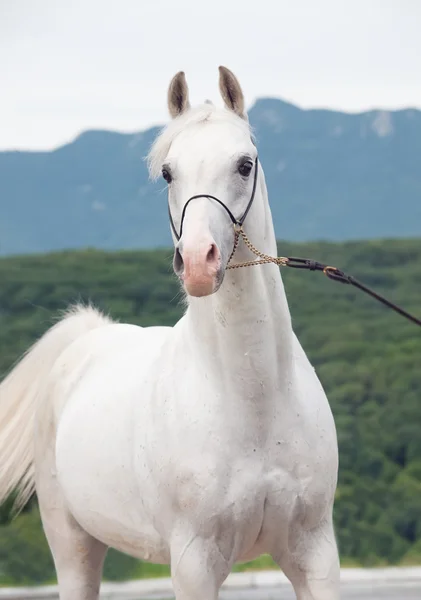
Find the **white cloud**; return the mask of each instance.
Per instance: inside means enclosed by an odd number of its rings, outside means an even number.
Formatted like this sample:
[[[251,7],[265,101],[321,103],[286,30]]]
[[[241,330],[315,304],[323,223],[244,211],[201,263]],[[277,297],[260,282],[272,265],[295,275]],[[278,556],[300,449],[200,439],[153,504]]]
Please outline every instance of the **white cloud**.
[[[233,0],[215,0],[205,3],[189,0],[157,0],[147,3],[140,0],[71,0],[15,0],[11,2],[0,0],[0,147],[48,148],[62,143],[87,128],[102,128],[135,131],[166,120],[166,90],[170,79],[177,70],[185,69],[194,102],[217,98],[217,66],[224,63],[237,74],[243,86],[249,105],[259,96],[278,96],[305,107],[320,106],[349,110],[421,106],[421,89],[419,73],[421,4],[410,0],[296,0]]]

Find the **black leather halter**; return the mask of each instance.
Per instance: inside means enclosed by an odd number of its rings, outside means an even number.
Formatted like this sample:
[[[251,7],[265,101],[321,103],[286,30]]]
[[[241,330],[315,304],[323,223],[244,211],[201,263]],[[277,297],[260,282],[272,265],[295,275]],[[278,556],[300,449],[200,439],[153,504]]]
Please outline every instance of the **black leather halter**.
[[[242,227],[253,202],[255,195],[257,183],[258,167],[258,159],[256,156],[253,185],[251,197],[241,218],[236,219],[228,207],[219,199],[214,196],[207,194],[201,194],[193,196],[187,201],[182,211],[180,227],[180,233],[178,234],[175,228],[168,202],[169,217],[172,230],[177,240],[181,239],[184,218],[188,204],[194,199],[204,197],[214,200],[224,208],[233,223],[235,230],[234,246],[229,261],[235,253],[240,235],[244,240],[246,244],[249,248],[260,260],[249,261],[229,266],[226,268],[236,268],[269,263],[273,263],[279,266],[284,266],[315,271],[322,271],[328,278],[342,283],[351,285],[361,290],[414,323],[421,326],[421,320],[416,317],[359,282],[353,277],[347,274],[335,267],[326,265],[310,259],[287,257],[272,257],[263,253],[258,251],[249,241]]]
[[[237,220],[228,207],[219,199],[214,196],[207,194],[201,194],[195,195],[188,199],[188,200],[184,206],[181,217],[180,232],[178,233],[174,224],[168,198],[168,208],[170,224],[175,237],[179,241],[182,235],[183,225],[187,207],[192,200],[199,198],[208,198],[215,201],[223,207],[232,221],[233,225],[241,227],[245,220],[253,202],[255,195],[257,185],[258,167],[258,158],[256,157],[254,166],[255,168],[252,192],[250,199],[242,216]]]

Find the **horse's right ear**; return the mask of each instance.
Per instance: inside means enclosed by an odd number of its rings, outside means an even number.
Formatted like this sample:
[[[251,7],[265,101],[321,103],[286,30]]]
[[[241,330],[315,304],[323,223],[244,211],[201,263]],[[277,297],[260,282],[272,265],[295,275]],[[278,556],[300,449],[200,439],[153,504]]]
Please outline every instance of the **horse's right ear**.
[[[169,112],[172,118],[175,118],[190,108],[188,88],[184,72],[180,71],[172,78],[168,91],[168,106]]]

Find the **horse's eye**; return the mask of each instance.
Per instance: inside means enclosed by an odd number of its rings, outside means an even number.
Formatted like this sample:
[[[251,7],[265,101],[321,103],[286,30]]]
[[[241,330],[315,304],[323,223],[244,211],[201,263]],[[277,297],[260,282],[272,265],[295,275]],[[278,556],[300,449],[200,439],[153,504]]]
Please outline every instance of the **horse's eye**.
[[[162,175],[165,180],[168,184],[171,183],[172,179],[172,177],[170,173],[167,169],[164,168],[162,171]]]
[[[248,177],[250,174],[253,167],[253,163],[251,161],[247,161],[239,165],[238,170],[241,175],[245,177]]]

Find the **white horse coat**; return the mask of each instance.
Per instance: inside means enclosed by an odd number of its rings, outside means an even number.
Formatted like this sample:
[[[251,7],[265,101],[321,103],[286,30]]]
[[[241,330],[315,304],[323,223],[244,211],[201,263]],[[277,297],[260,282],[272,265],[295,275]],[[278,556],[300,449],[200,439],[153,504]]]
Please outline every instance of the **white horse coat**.
[[[43,524],[55,561],[62,600],[97,599],[104,556],[110,546],[144,560],[170,564],[177,600],[214,600],[235,562],[270,553],[289,577],[300,600],[336,600],[339,596],[339,560],[331,521],[338,466],[336,431],[329,404],[315,373],[294,334],[279,269],[274,264],[226,271],[234,237],[232,224],[219,204],[203,197],[192,201],[186,209],[181,240],[176,243],[175,269],[187,290],[188,309],[174,328],[116,324],[92,308],[77,307],[45,334],[0,386],[0,448],[4,468],[0,477],[0,499],[20,484],[23,503],[36,485]],[[169,181],[169,205],[175,225],[180,229],[182,209],[190,196],[209,193],[222,200],[234,215],[240,214],[250,198],[252,178],[244,161],[256,166],[257,150],[251,141],[241,90],[231,71],[220,68],[220,87],[228,110],[208,105],[190,109],[184,74],[177,74],[169,89],[169,107],[174,120],[157,140],[149,158],[153,176],[162,170]],[[255,246],[270,255],[277,251],[262,167],[258,167],[256,195],[243,227]],[[250,252],[240,243],[232,261],[250,260]]]

